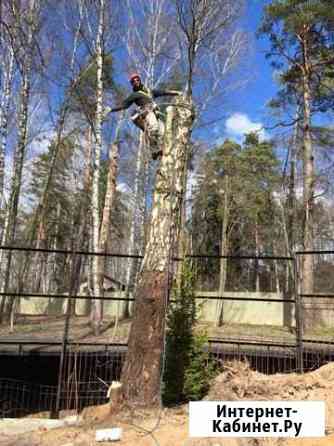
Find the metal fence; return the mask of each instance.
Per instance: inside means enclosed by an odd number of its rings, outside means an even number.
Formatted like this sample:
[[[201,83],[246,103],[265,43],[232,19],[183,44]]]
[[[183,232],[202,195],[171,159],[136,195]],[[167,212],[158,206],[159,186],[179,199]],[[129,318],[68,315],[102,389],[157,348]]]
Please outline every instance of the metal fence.
[[[60,386],[57,385],[60,359],[60,355],[44,356],[44,362],[49,362],[51,366],[42,368],[33,378],[29,372],[25,375],[25,368],[21,366],[20,374],[16,373],[17,378],[0,377],[0,417],[19,417],[44,413],[48,416],[58,416],[61,411],[78,413],[85,407],[100,404],[107,401],[107,393],[109,385],[112,381],[119,378],[122,364],[125,355],[126,347],[110,348],[106,345],[104,352],[92,352],[81,350],[85,348],[92,348],[89,344],[69,345],[64,361]],[[6,358],[2,357],[2,363],[10,367],[17,366],[18,359],[23,360],[22,352],[20,356],[16,357],[12,355]],[[45,384],[36,382],[36,378],[40,377],[44,374],[49,375],[51,367],[55,368],[52,378],[48,377],[52,384]],[[33,367],[40,358],[36,355],[28,355],[27,368]]]
[[[48,411],[56,415],[63,410],[80,411],[84,406],[106,402],[107,390],[112,381],[119,378],[131,322],[133,298],[132,289],[141,257],[124,255],[8,247],[0,247],[0,251],[11,256],[11,270],[6,282],[6,289],[0,293],[2,316],[7,312],[10,316],[7,322],[0,327],[0,349],[4,359],[0,379],[0,416],[22,416],[28,413]],[[330,279],[334,266],[334,251],[308,253],[298,252],[294,257],[254,256],[212,256],[202,255],[190,256],[196,275],[196,300],[199,317],[198,329],[206,332],[209,339],[208,347],[212,357],[221,362],[232,359],[248,360],[252,367],[264,373],[303,371],[311,370],[334,359],[334,331],[333,327],[334,305],[334,285]],[[105,259],[104,296],[92,296],[89,280],[89,270],[93,255],[103,255]],[[104,318],[99,338],[95,337],[89,323],[90,303],[92,299],[104,301]],[[310,254],[314,260],[314,285],[312,293],[306,293],[301,275],[303,258]],[[35,375],[31,376],[22,366],[24,361],[37,367]],[[52,371],[45,363],[40,366],[38,358],[43,357],[52,365]],[[179,260],[175,258],[175,271]]]

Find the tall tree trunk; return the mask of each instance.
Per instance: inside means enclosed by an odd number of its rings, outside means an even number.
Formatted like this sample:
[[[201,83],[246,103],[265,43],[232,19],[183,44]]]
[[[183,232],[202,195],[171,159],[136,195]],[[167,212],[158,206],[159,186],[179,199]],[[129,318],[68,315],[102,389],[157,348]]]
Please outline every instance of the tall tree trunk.
[[[35,236],[35,231],[37,228],[37,240],[36,247],[38,248],[42,247],[44,240],[45,242],[46,235],[45,230],[47,217],[48,205],[50,197],[50,188],[54,175],[56,167],[56,164],[63,137],[63,134],[68,107],[65,104],[60,113],[60,117],[58,125],[56,140],[53,149],[50,160],[49,167],[46,179],[44,185],[40,200],[36,210],[33,225],[31,239],[31,243]]]
[[[228,175],[225,175],[224,182],[223,213],[223,217],[221,233],[221,249],[220,256],[226,256],[228,252],[228,235],[229,217],[230,183],[230,179]],[[220,261],[219,291],[219,296],[222,297],[225,291],[227,271],[227,258],[221,258]],[[216,326],[223,326],[224,312],[224,302],[222,299],[217,302],[217,315]]]
[[[280,272],[278,260],[274,260],[273,263],[274,282],[273,287],[271,284],[271,289],[275,289],[275,290],[279,297],[281,293],[280,276]],[[278,250],[276,247],[276,239],[272,240],[272,250],[273,256],[277,256],[279,255]],[[274,215],[274,225],[276,219]],[[279,225],[279,223],[277,220],[277,225]]]
[[[14,55],[12,49],[9,49],[9,57],[8,66],[5,67],[5,60],[2,64],[2,68],[4,75],[4,83],[2,99],[0,107],[0,211],[4,208],[3,204],[4,190],[5,162],[8,128],[8,119],[10,102],[11,90],[14,68]]]
[[[92,152],[92,146],[91,129],[89,129],[86,134],[87,134],[85,150],[85,165],[83,175],[83,189],[82,202],[79,211],[79,234],[81,234],[81,241],[78,247],[79,251],[85,244],[85,240],[88,241],[88,251],[92,252],[92,240],[91,231],[92,231],[90,206],[91,204],[92,176],[92,168],[91,164]],[[93,294],[92,279],[92,257],[88,256],[88,263],[85,267],[84,274],[86,271],[88,294]],[[84,305],[84,313],[85,315],[89,314],[91,304],[90,300],[85,300]],[[80,283],[80,276],[77,281],[78,287]]]
[[[99,209],[100,197],[99,185],[100,179],[100,168],[102,144],[102,120],[103,82],[102,78],[103,72],[103,50],[102,52],[104,21],[104,14],[105,0],[100,0],[99,5],[99,22],[95,47],[97,71],[96,80],[96,107],[94,131],[95,140],[93,158],[93,171],[92,200],[91,205],[93,224],[93,249],[97,254],[100,250],[99,238],[100,236],[100,213]],[[103,300],[92,299],[91,322],[95,335],[99,335],[103,314]],[[94,256],[92,260],[93,286],[93,292],[95,296],[102,296],[103,292],[103,286],[101,286],[99,271],[99,260],[98,256]]]
[[[296,183],[296,160],[297,156],[298,134],[298,123],[296,123],[295,126],[292,144],[290,156],[290,171],[288,187],[288,194],[287,205],[288,211],[287,226],[288,244],[287,255],[292,256],[294,252],[296,243],[295,238],[296,200],[295,181]],[[290,272],[293,274],[293,271]]]
[[[119,143],[120,121],[116,129],[115,140],[110,146],[108,157],[108,165],[107,186],[105,195],[99,239],[99,248],[100,252],[107,252],[108,239],[111,225],[111,216],[115,206],[116,192],[116,183],[118,171],[119,149]],[[102,256],[98,257],[99,263],[99,283],[100,289],[103,289],[103,285],[106,263],[106,257]]]
[[[49,255],[47,262],[47,293],[52,294],[54,293],[59,294],[59,266],[56,252]],[[52,250],[58,250],[58,243],[60,232],[60,227],[61,213],[62,211],[60,202],[58,202],[56,209],[56,218],[54,235],[52,245]],[[51,296],[48,300],[48,312],[49,312],[53,302]]]
[[[183,195],[183,174],[189,148],[189,140],[193,118],[193,114],[189,103],[184,103],[179,100],[177,108],[168,107],[167,113],[164,154],[157,174],[153,202],[150,231],[142,268],[135,293],[135,311],[129,337],[127,357],[122,372],[121,380],[123,384],[124,397],[130,403],[134,402],[143,405],[151,405],[158,404],[160,399],[161,364],[164,344],[165,315],[170,282],[168,277],[173,246],[179,235],[181,206]]]
[[[184,194],[181,205],[180,218],[180,235],[178,243],[178,250],[177,255],[179,259],[183,259],[188,252],[189,246],[186,227],[187,213],[187,193],[188,171],[187,167],[189,161],[190,153],[187,153],[187,158],[185,161],[186,168],[184,169],[183,180],[182,178]],[[181,286],[183,262],[179,261],[177,265],[177,287]]]
[[[287,217],[284,222],[286,234],[285,234],[287,246],[287,250],[286,251],[288,256],[294,256],[294,252],[296,247],[295,233],[296,219],[296,163],[298,148],[298,122],[296,122],[294,131],[292,144],[290,154],[290,171],[288,187],[287,212]],[[287,277],[286,284],[286,294],[289,300],[295,297],[293,294],[294,292],[295,270],[291,261],[288,260],[286,270]],[[286,303],[284,306],[284,325],[291,327],[292,321],[292,307],[291,303]]]
[[[296,205],[295,187],[296,169],[296,163],[298,140],[298,122],[296,122],[289,152],[289,163],[290,165],[287,192],[286,189],[286,185],[283,181],[282,188],[282,195],[287,196],[287,199],[285,204],[280,200],[278,200],[278,205],[280,209],[284,241],[285,255],[290,257],[294,257],[295,243]],[[285,266],[285,277],[283,298],[292,299],[293,297],[295,273],[293,263],[292,261],[286,261]],[[289,302],[283,304],[284,308],[283,314],[284,326],[291,327],[292,319],[292,304]],[[296,113],[296,120],[298,117],[298,110]]]
[[[1,249],[0,254],[0,258],[1,262],[0,267],[0,292],[3,293],[7,290],[9,281],[9,277],[10,265],[11,260],[9,260],[9,256],[10,256],[12,252]],[[9,209],[7,209],[1,241],[2,246],[6,245],[7,236],[8,232],[9,218]],[[0,323],[2,323],[4,319],[4,312],[6,299],[6,295],[0,294]]]
[[[19,66],[21,74],[20,107],[18,119],[18,140],[14,155],[13,172],[10,194],[7,210],[8,226],[3,238],[6,245],[12,245],[15,240],[17,225],[18,208],[22,181],[22,175],[27,145],[28,121],[28,108],[30,96],[31,75],[34,50],[36,41],[34,40],[39,21],[40,5],[39,1],[35,0],[30,0],[28,4],[27,19],[22,25],[19,11],[16,11],[18,15],[17,24],[19,31],[26,32],[26,38],[24,42],[23,55],[19,62]],[[0,286],[0,290],[4,292],[8,289],[10,278],[12,259],[11,250],[3,257],[4,273]],[[8,298],[6,303],[6,296],[3,295],[0,306],[0,319],[5,312],[5,316],[9,317],[14,302],[14,298]],[[18,49],[13,47],[13,52]],[[15,42],[10,43],[15,44]]]
[[[22,174],[26,150],[27,141],[28,110],[30,87],[30,82],[31,60],[28,60],[23,75],[21,90],[21,99],[19,119],[19,134],[18,143],[15,151],[14,158],[13,174],[10,194],[7,211],[8,213],[8,224],[6,232],[4,236],[5,244],[11,246],[14,242],[16,233],[18,208],[20,194],[22,181]],[[3,256],[4,274],[1,286],[1,292],[5,292],[8,288],[9,284],[12,259],[12,254],[10,250]],[[1,316],[4,312],[9,317],[11,307],[14,299],[8,299],[6,308],[6,297],[3,295],[0,307]]]
[[[119,147],[118,142],[115,142],[110,145],[108,157],[108,165],[107,186],[102,214],[102,218],[99,241],[100,251],[102,252],[106,252],[110,226],[111,220],[111,214],[113,207],[115,203],[116,187],[116,180],[118,167]],[[101,262],[101,274],[104,269],[104,263],[106,262]]]
[[[257,258],[259,255],[259,240],[258,225],[258,221],[256,218],[255,227],[255,252],[256,258],[254,262],[255,270],[255,291],[258,292],[260,291],[260,281],[259,266],[259,262]]]
[[[126,0],[127,9],[131,25],[124,37],[131,66],[142,73],[144,82],[150,89],[155,88],[160,83],[167,78],[179,61],[179,53],[175,52],[176,48],[172,49],[173,57],[168,57],[171,52],[170,42],[173,37],[173,29],[164,25],[169,16],[168,0],[141,0],[137,1]],[[128,248],[128,254],[142,254],[147,238],[146,221],[147,211],[152,201],[145,199],[146,187],[148,183],[149,171],[146,160],[147,156],[144,152],[143,134],[140,138],[134,181],[135,185],[135,207],[131,224]],[[139,259],[129,258],[127,263],[126,276],[126,295],[128,298],[137,278],[140,265]],[[128,317],[130,313],[130,306],[128,301],[124,307],[124,317]],[[145,34],[140,31],[140,26],[144,21],[149,25]],[[160,54],[167,55],[162,62]],[[141,15],[137,14],[139,8]]]
[[[105,252],[107,249],[107,245],[111,221],[111,214],[115,205],[116,191],[116,183],[118,171],[119,147],[119,143],[116,139],[116,141],[110,145],[108,157],[109,159],[108,165],[107,186],[104,203],[100,233],[100,238],[99,242],[101,252]]]
[[[143,203],[145,199],[144,181],[145,171],[145,151],[144,136],[142,133],[140,137],[139,148],[137,154],[135,175],[134,184],[134,200],[130,231],[128,250],[128,255],[142,255],[144,250],[143,239],[141,232],[141,227],[144,223],[144,217],[141,212],[144,207]],[[128,258],[126,274],[126,298],[130,298],[130,291],[133,291],[134,284],[140,263],[140,260],[135,258]],[[123,316],[126,318],[130,316],[130,306],[129,301],[125,303]]]
[[[69,108],[68,103],[71,93],[80,77],[75,78],[74,73],[74,68],[75,56],[77,48],[77,43],[79,35],[78,30],[75,36],[70,67],[72,78],[71,87],[59,114],[59,119],[57,125],[57,132],[50,160],[48,172],[46,177],[41,196],[32,221],[30,234],[26,244],[33,247],[37,232],[36,248],[46,247],[46,232],[45,230],[47,217],[48,205],[50,197],[50,186],[53,179],[59,152],[63,138],[63,134],[67,115]],[[20,267],[19,276],[19,291],[22,291],[24,285],[29,274],[32,265],[37,269],[38,261],[41,265],[40,272],[36,277],[36,282],[40,282],[43,266],[43,261],[47,262],[48,254],[35,253],[33,262],[31,259],[31,252],[27,252]],[[82,8],[80,3],[80,19],[79,28],[82,20]],[[40,291],[37,286],[36,291]],[[33,8],[34,1],[31,3]]]
[[[311,132],[311,97],[310,74],[308,47],[307,36],[302,40],[303,56],[303,112],[304,116],[303,131],[303,209],[304,214],[303,223],[303,251],[313,251],[313,235],[314,193],[314,187],[315,179],[313,150]],[[313,292],[314,281],[313,260],[312,255],[302,255],[302,294],[309,294]],[[314,324],[316,315],[312,304],[307,312],[306,310],[303,318],[304,322],[304,329]]]

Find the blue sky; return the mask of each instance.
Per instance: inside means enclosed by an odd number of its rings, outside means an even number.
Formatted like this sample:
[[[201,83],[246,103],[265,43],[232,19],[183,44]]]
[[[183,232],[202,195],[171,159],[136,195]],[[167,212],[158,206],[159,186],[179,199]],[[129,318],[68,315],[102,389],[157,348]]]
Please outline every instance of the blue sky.
[[[264,124],[267,113],[266,103],[275,96],[276,90],[276,85],[273,79],[273,71],[268,60],[265,57],[265,53],[269,48],[269,44],[266,38],[257,39],[255,35],[257,29],[260,24],[264,6],[269,2],[266,0],[247,0],[245,17],[242,21],[242,27],[249,35],[250,41],[249,62],[244,74],[245,78],[249,79],[247,83],[240,91],[232,93],[229,98],[229,115],[224,123],[224,136],[229,136],[241,141],[244,129],[249,131],[259,129]],[[262,135],[268,136],[268,133]]]
[[[227,102],[222,103],[220,113],[227,118],[219,121],[214,129],[214,135],[212,135],[212,128],[206,128],[203,133],[205,138],[211,139],[211,142],[229,137],[237,141],[242,142],[244,133],[251,131],[260,129],[266,120],[266,104],[271,98],[275,96],[276,87],[272,77],[272,70],[269,63],[265,58],[265,50],[269,49],[269,44],[265,38],[257,39],[255,35],[257,29],[261,21],[264,6],[268,3],[268,0],[245,0],[245,12],[240,24],[243,31],[248,32],[250,49],[244,54],[241,63],[241,68],[235,75],[243,81],[247,78],[247,82],[242,88],[231,91],[228,95]],[[120,82],[127,90],[129,87],[127,80],[127,68],[124,57],[119,57],[120,65]],[[55,91],[51,96],[51,100],[54,106],[57,107],[63,98],[62,90],[56,85],[50,84],[48,88],[52,87]],[[268,133],[262,135],[267,137]]]
[[[253,75],[253,79],[249,84],[244,95],[236,96],[235,101],[238,108],[249,114],[255,119],[261,119],[265,113],[265,103],[275,95],[276,87],[272,77],[273,72],[269,62],[265,57],[265,53],[269,48],[269,44],[267,39],[263,37],[259,39],[256,38],[255,34],[260,24],[264,6],[268,2],[264,0],[248,0],[245,18],[243,24],[246,30],[253,38],[252,44],[254,49],[253,50],[252,59],[250,63],[250,68],[253,69],[252,73],[247,73],[247,75]]]

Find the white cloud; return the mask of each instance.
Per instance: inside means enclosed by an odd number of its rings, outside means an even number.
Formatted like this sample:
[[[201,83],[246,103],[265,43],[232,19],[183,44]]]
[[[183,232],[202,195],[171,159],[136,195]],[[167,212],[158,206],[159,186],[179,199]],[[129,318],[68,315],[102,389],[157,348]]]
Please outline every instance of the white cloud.
[[[226,120],[225,125],[225,131],[227,135],[241,141],[246,133],[253,132],[258,132],[260,139],[262,140],[268,137],[266,133],[263,128],[263,124],[260,122],[255,122],[250,119],[247,114],[239,113],[235,113]]]

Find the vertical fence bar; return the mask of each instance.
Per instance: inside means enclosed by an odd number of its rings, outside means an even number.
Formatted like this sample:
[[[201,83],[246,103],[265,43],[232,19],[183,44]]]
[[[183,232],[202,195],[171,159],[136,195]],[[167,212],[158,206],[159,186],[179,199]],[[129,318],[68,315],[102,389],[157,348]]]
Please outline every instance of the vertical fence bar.
[[[300,271],[299,258],[298,254],[295,254],[294,259],[294,284],[295,306],[295,312],[296,334],[296,365],[298,373],[303,373],[303,337],[303,327],[302,322],[303,320],[301,294],[301,284]]]
[[[61,353],[59,366],[58,379],[56,399],[55,408],[51,414],[51,418],[59,419],[59,416],[61,396],[63,381],[63,377],[65,369],[65,359],[67,348],[68,333],[69,329],[70,312],[71,306],[69,302],[67,309],[65,322],[63,335]]]

